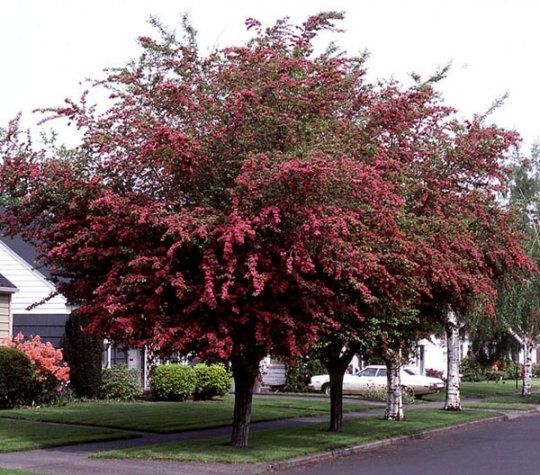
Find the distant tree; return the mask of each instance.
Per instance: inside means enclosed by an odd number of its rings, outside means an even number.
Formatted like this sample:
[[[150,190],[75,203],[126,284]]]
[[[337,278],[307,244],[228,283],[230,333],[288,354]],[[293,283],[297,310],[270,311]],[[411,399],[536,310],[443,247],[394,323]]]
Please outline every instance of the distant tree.
[[[522,394],[527,397],[531,395],[532,387],[532,351],[540,340],[540,278],[537,274],[526,279],[501,289],[497,307],[497,314],[499,322],[516,341],[523,353],[524,364]],[[510,192],[510,203],[518,208],[520,212],[520,226],[526,238],[524,244],[528,254],[535,261],[536,265],[540,264],[540,143],[532,147],[530,159],[518,155],[513,170],[513,180]]]

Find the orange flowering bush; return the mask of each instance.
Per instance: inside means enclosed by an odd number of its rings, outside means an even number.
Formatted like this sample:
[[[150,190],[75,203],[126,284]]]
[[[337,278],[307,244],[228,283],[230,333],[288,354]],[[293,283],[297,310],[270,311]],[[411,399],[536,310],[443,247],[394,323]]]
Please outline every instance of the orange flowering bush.
[[[15,348],[28,356],[32,363],[35,375],[34,400],[44,402],[54,399],[57,394],[63,392],[69,380],[69,367],[63,360],[63,355],[61,350],[56,348],[49,342],[42,342],[40,336],[35,336],[31,338],[26,338],[21,332],[11,340],[5,340],[5,346]]]

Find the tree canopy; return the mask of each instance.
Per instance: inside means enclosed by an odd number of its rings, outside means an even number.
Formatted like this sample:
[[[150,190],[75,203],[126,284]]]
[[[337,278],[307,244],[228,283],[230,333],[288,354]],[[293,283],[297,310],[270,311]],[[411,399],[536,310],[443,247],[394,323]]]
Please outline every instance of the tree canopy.
[[[44,259],[59,279],[59,288],[98,335],[166,351],[195,352],[230,360],[244,379],[255,378],[260,358],[268,353],[288,358],[303,352],[324,333],[338,333],[346,323],[347,331],[383,310],[397,316],[409,308],[429,308],[434,315],[444,306],[464,307],[475,296],[495,297],[494,278],[508,270],[527,266],[511,217],[495,197],[506,185],[505,158],[518,140],[517,134],[484,124],[480,116],[463,122],[442,101],[433,87],[440,75],[424,81],[416,77],[409,88],[394,82],[368,83],[365,78],[365,57],[351,57],[331,48],[318,54],[312,43],[321,30],[334,30],[341,13],[316,14],[298,27],[281,20],[265,31],[255,19],[245,22],[254,35],[248,43],[200,56],[192,26],[184,22],[185,37],[179,39],[156,22],[160,38],[141,37],[142,56],[93,83],[91,89],[105,89],[109,94],[109,105],[97,107],[86,94],[46,113],[67,119],[82,133],[82,145],[70,151],[35,146],[13,121],[0,140],[0,193],[6,201],[0,224],[6,232],[21,232],[40,247]]]

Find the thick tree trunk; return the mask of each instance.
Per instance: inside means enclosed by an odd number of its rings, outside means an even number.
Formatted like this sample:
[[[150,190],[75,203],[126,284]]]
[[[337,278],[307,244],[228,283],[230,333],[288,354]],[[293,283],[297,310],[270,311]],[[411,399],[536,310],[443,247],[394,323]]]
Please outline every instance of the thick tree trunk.
[[[338,343],[327,348],[326,353],[322,359],[323,362],[328,371],[330,379],[330,420],[329,431],[334,432],[338,432],[342,430],[343,414],[343,382],[345,373],[347,368],[351,362],[354,355],[358,349],[358,345],[351,345],[344,350],[342,345]]]
[[[454,411],[460,411],[462,408],[460,398],[460,386],[459,365],[460,361],[459,330],[459,324],[457,316],[453,310],[448,309],[445,320],[445,327],[447,339],[447,373],[445,410]]]
[[[237,360],[232,366],[235,386],[235,396],[234,413],[231,440],[231,444],[236,447],[243,448],[247,447],[248,443],[252,404],[253,390],[256,378],[258,377],[258,363]]]
[[[522,395],[526,397],[530,397],[532,393],[532,346],[528,340],[524,338],[523,350],[524,354],[524,371],[523,378]]]
[[[330,422],[329,431],[334,432],[339,432],[342,430],[343,412],[343,384],[345,369],[333,367],[329,372],[330,380]]]
[[[403,407],[402,390],[400,372],[401,363],[400,352],[394,352],[385,360],[387,371],[387,404],[385,414],[385,419],[390,420],[400,421],[405,419],[404,414]]]

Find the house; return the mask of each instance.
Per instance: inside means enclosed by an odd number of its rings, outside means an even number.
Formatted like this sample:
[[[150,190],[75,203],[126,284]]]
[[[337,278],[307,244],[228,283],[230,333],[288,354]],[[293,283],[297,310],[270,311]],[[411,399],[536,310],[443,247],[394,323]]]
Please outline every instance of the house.
[[[12,337],[12,321],[11,302],[12,296],[18,290],[7,278],[0,274],[0,341],[4,339]]]
[[[40,336],[43,342],[49,342],[58,348],[62,346],[66,322],[73,309],[62,295],[50,296],[56,293],[56,286],[50,281],[51,276],[49,270],[38,262],[38,254],[34,246],[22,240],[19,236],[9,237],[0,235],[0,271],[3,275],[4,280],[0,280],[0,338],[11,337],[20,333],[26,336]],[[124,364],[131,368],[141,370],[144,386],[147,382],[148,365],[144,365],[146,354],[144,350],[132,349],[126,349],[115,345],[106,340],[104,341],[103,366],[108,367],[118,364]],[[9,317],[7,302],[11,301],[11,317]]]
[[[22,333],[27,336],[38,335],[45,341],[49,341],[56,347],[61,346],[66,321],[72,310],[63,296],[57,295],[47,300],[56,290],[54,284],[49,280],[50,274],[46,268],[37,264],[37,253],[35,248],[18,237],[11,238],[0,235],[0,271],[4,278],[18,291],[10,294],[11,306],[11,316],[8,333],[12,336]],[[0,303],[2,298],[6,300],[5,296],[0,296]],[[39,305],[34,305],[40,302],[44,302]],[[0,316],[0,325],[3,320]],[[0,312],[4,306],[0,306]]]

